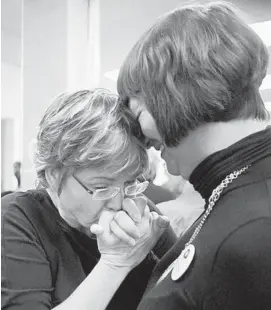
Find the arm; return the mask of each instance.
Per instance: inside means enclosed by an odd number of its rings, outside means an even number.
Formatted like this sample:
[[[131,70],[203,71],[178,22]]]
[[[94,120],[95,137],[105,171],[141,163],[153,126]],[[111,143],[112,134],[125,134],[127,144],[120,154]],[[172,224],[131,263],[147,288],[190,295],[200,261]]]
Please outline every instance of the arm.
[[[59,310],[78,309],[82,310],[97,309],[106,309],[106,307],[123,281],[129,273],[130,269],[126,267],[120,268],[119,267],[115,268],[101,260],[100,260],[89,275],[67,299],[58,306],[52,309],[55,310]]]
[[[36,310],[55,309],[59,310],[66,309],[90,309],[87,305],[91,305],[91,309],[105,309],[107,304],[111,299],[117,289],[129,272],[130,268],[113,268],[100,260],[93,270],[89,275],[69,297],[57,307],[52,308],[51,297],[53,290],[52,280],[50,267],[45,254],[39,242],[35,232],[32,228],[31,224],[23,213],[14,206],[10,206],[10,210],[7,214],[3,216],[2,229],[2,307],[5,309]],[[102,291],[102,298],[97,298]]]
[[[146,218],[144,226],[147,230],[142,232],[144,237],[135,247],[125,245],[111,234],[99,236],[102,247],[104,252],[99,262],[89,275],[65,301],[54,309],[51,298],[54,290],[50,266],[45,253],[39,241],[37,233],[23,211],[23,208],[14,205],[8,206],[8,210],[2,218],[2,256],[2,305],[3,309],[16,310],[32,310],[59,309],[61,310],[79,308],[77,309],[91,309],[96,310],[105,309],[118,288],[128,274],[130,270],[143,260],[149,251],[155,239],[151,241],[153,233],[158,236],[161,227],[155,225],[156,221],[150,221],[150,218]],[[108,217],[106,220],[109,226]],[[113,214],[107,212],[110,216]],[[152,227],[150,230],[150,223]]]
[[[162,258],[165,253],[174,245],[177,240],[177,237],[171,225],[169,225],[165,230],[159,239],[152,251],[159,259]],[[150,211],[154,211],[161,215],[163,214],[161,212],[154,203],[149,199],[148,198],[147,203],[150,209]]]
[[[2,215],[2,303],[2,308],[12,310],[20,309],[21,310],[46,310],[51,308],[51,294],[53,290],[52,280],[50,266],[45,253],[39,241],[36,233],[31,223],[25,214],[18,206],[11,204],[5,204],[6,213]],[[3,207],[3,199],[2,204]]]
[[[258,219],[243,226],[228,237],[219,250],[213,268],[212,277],[209,284],[209,290],[205,295],[204,305],[203,309],[213,310],[214,309],[227,310],[225,309],[238,310],[242,309],[251,310],[259,309],[264,310],[271,309],[271,244],[270,240],[271,232],[271,221],[268,219]]]

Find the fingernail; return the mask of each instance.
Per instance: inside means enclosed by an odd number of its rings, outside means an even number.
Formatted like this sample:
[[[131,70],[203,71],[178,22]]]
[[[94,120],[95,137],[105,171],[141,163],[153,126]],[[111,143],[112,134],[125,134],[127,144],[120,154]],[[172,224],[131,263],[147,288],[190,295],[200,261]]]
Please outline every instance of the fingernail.
[[[98,224],[95,224],[91,225],[90,229],[91,233],[96,234],[101,234],[103,232],[103,228],[99,225]]]
[[[165,228],[169,226],[170,222],[168,218],[164,217],[160,217],[159,224],[159,225],[161,228]]]

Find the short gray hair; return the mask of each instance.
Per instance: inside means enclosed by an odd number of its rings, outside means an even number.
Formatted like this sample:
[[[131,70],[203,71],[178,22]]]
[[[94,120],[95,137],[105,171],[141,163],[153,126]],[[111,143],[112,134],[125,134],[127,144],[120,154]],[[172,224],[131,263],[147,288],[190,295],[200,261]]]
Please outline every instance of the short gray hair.
[[[50,186],[45,173],[46,169],[57,169],[61,172],[57,190],[60,194],[63,183],[68,176],[74,173],[75,170],[87,168],[98,168],[106,171],[110,168],[113,174],[123,173],[127,168],[134,167],[134,175],[142,173],[148,168],[148,159],[145,148],[137,138],[133,136],[127,116],[123,114],[117,102],[117,96],[104,89],[96,89],[92,90],[83,90],[71,93],[64,93],[58,96],[47,109],[39,125],[39,130],[37,136],[37,144],[35,158],[35,166],[37,174],[38,187],[47,188]]]

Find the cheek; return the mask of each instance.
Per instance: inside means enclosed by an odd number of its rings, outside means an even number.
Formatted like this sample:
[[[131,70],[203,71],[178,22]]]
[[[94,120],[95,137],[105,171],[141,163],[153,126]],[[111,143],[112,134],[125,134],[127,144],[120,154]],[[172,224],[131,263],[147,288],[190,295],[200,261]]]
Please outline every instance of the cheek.
[[[77,217],[83,218],[84,216],[89,219],[89,217],[95,217],[97,213],[99,213],[102,208],[103,208],[105,202],[101,201],[93,200],[91,196],[87,192],[79,190],[78,190],[74,187],[66,187],[68,188],[63,188],[63,190],[60,196],[61,207],[63,211],[68,212],[73,215]]]
[[[90,217],[91,216],[97,220],[99,219],[101,212],[105,206],[105,201],[90,200],[86,205],[85,203],[85,208],[84,208],[86,215],[87,213]]]
[[[165,149],[162,153],[161,157],[165,160],[167,167],[168,172],[172,175],[179,175],[179,171],[177,163],[174,157],[171,153],[166,150]]]
[[[84,217],[85,216],[89,220],[92,218],[96,220],[96,219],[100,214],[105,205],[104,201],[94,200],[90,197],[86,197],[79,199],[77,201],[76,211],[78,215],[80,212],[80,216]]]
[[[142,114],[139,121],[141,126],[141,129],[144,135],[148,138],[158,140],[160,141],[161,139],[159,134],[154,120],[149,113],[145,112],[147,113]]]
[[[80,224],[86,227],[88,227],[92,224],[94,223],[98,223],[100,216],[101,212],[103,209],[105,205],[103,201],[92,200],[92,199],[85,200],[81,199],[83,200],[77,202],[77,204],[73,210],[73,214],[77,219]]]

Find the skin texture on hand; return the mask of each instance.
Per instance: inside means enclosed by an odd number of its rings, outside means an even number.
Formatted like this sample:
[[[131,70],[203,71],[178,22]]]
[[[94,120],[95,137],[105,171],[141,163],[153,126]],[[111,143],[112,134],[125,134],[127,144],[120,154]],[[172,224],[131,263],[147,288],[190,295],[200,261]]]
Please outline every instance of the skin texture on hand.
[[[92,226],[91,231],[97,235],[98,248],[101,254],[101,259],[105,263],[115,268],[123,267],[132,269],[140,263],[152,249],[163,232],[169,224],[169,221],[166,217],[159,215],[155,212],[150,212],[149,208],[144,197],[138,197],[134,199],[126,198],[123,202],[123,209],[117,212],[112,210],[103,210],[98,225]]]

